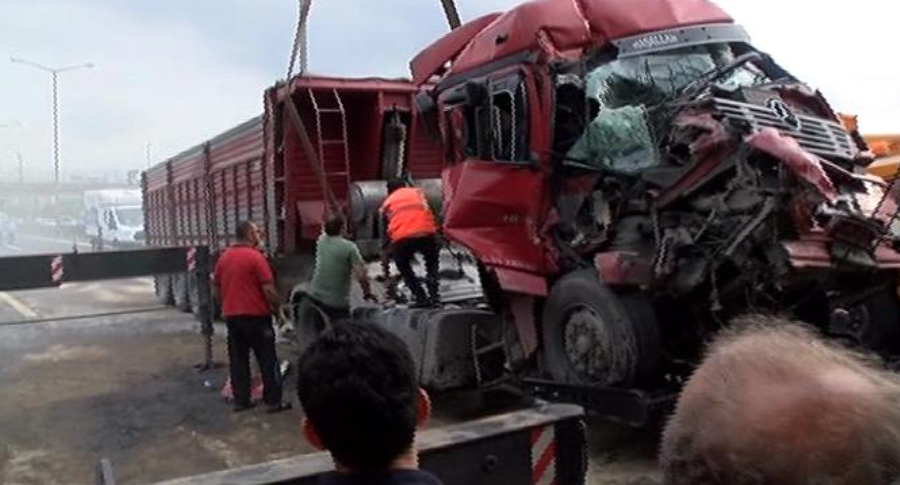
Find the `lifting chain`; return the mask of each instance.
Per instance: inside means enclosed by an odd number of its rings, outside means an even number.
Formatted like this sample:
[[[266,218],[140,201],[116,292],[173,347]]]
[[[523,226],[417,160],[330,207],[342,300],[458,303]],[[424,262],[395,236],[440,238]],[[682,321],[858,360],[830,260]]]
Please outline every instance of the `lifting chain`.
[[[395,167],[397,167],[397,176],[402,179],[407,179],[408,177],[406,165],[406,145],[408,133],[407,131],[407,127],[400,119],[399,112],[395,110],[392,117],[391,126],[398,131],[397,159],[395,161]]]

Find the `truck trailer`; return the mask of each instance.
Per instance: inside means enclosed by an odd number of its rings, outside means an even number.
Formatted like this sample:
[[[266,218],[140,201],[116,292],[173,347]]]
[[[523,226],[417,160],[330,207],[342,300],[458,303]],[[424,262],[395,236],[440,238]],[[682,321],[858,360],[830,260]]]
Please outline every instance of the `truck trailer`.
[[[217,251],[233,242],[237,224],[243,220],[256,221],[265,232],[265,250],[277,275],[279,288],[284,296],[311,271],[314,243],[319,234],[325,207],[323,192],[286,116],[279,94],[289,89],[307,126],[330,189],[347,212],[351,199],[383,190],[383,179],[403,173],[422,181],[437,181],[441,172],[440,145],[417,124],[412,102],[417,89],[409,81],[372,78],[354,79],[311,76],[297,76],[287,85],[272,86],[264,95],[264,113],[147,170],[142,177],[147,225],[147,239],[149,245],[207,245]],[[195,284],[186,276],[157,276],[157,291],[160,297],[186,310],[196,305]],[[440,199],[439,188],[430,183],[432,198]]]

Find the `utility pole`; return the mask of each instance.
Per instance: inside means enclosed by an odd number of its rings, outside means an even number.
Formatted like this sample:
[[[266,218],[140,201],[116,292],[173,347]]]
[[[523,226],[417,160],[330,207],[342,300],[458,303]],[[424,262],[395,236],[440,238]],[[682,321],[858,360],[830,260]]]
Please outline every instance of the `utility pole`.
[[[50,73],[52,77],[52,101],[53,119],[52,117],[53,139],[54,175],[54,180],[57,185],[60,183],[60,151],[59,128],[59,108],[58,77],[61,73],[75,70],[83,68],[93,68],[94,64],[90,63],[86,63],[58,68],[53,68],[23,59],[14,57],[10,57],[11,62],[30,66]]]

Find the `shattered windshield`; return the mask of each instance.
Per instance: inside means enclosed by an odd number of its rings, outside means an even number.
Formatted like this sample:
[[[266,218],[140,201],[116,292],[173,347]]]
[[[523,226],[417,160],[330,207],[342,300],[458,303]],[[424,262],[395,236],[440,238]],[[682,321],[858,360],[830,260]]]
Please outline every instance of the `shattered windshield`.
[[[669,51],[619,59],[602,65],[589,72],[584,78],[585,92],[589,102],[598,109],[596,117],[592,120],[581,137],[569,151],[566,164],[591,169],[608,169],[633,173],[658,163],[656,145],[649,121],[647,108],[663,103],[688,85],[714,70],[730,63],[735,57],[729,45],[716,44],[712,45],[688,47]],[[723,87],[732,88],[751,86],[768,80],[761,70],[751,64],[745,64],[717,83]]]

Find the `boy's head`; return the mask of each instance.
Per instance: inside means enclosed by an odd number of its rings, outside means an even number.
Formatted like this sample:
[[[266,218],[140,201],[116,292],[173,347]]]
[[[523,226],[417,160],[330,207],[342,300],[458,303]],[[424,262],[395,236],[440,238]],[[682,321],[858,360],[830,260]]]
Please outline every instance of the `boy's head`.
[[[304,432],[311,443],[330,452],[339,465],[355,472],[387,471],[398,458],[412,450],[416,427],[427,419],[430,409],[427,396],[418,387],[413,360],[405,345],[399,338],[372,324],[346,323],[327,330],[307,348],[298,363],[298,396],[306,414]]]

